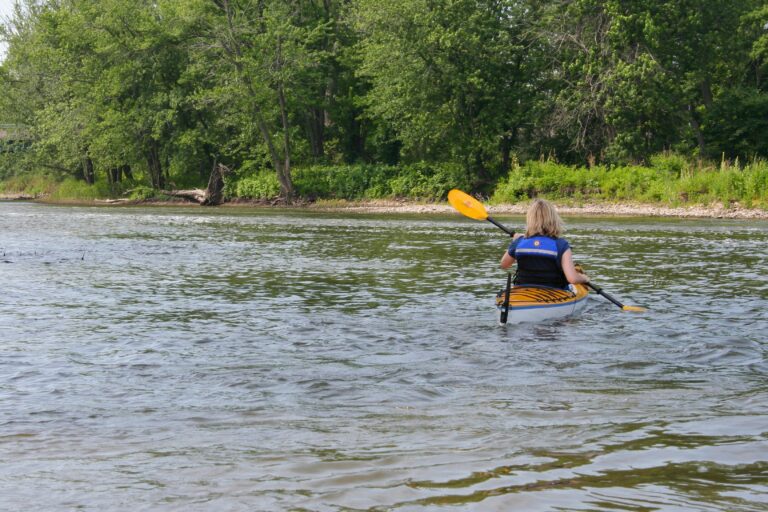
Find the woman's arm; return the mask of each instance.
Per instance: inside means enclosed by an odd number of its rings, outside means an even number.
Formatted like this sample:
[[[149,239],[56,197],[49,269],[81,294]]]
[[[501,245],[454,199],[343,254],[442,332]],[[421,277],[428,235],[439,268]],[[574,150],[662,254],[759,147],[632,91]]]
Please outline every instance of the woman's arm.
[[[507,270],[511,265],[515,263],[515,258],[509,255],[508,249],[507,250],[501,260],[500,265],[501,269]],[[515,241],[524,236],[522,233],[514,233],[511,240]]]
[[[515,263],[515,259],[506,252],[505,252],[501,260],[500,265],[501,269],[505,269],[504,270],[508,269],[511,265]]]
[[[585,283],[589,282],[589,277],[585,274],[578,272],[574,266],[571,249],[567,249],[563,254],[561,258],[561,266],[568,282],[572,284]]]

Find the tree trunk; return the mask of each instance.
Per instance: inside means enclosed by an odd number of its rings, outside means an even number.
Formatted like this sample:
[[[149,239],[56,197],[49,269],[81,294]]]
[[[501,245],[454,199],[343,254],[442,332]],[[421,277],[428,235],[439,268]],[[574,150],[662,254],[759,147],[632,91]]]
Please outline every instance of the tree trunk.
[[[324,155],[324,132],[326,120],[326,112],[320,108],[314,107],[309,109],[307,125],[310,144],[311,155],[315,158],[322,158]]]
[[[201,204],[205,206],[215,206],[221,204],[223,201],[223,191],[225,183],[223,177],[224,175],[229,173],[230,171],[227,167],[220,163],[214,165],[211,173],[206,191],[205,197]]]
[[[234,25],[235,14],[228,0],[213,0],[217,7],[222,10],[227,20],[227,33],[223,35],[221,43],[225,54],[229,57],[239,76],[245,84],[252,98],[257,98],[256,90],[254,86],[252,77],[243,65],[243,51],[241,47],[241,43]],[[283,163],[275,145],[271,131],[257,102],[251,103],[255,120],[263,139],[266,144],[281,187],[281,192],[288,203],[292,200],[294,193],[293,185],[290,176],[290,155],[286,154]],[[256,4],[259,12],[259,19],[262,19],[263,1]],[[274,63],[280,67],[280,49],[278,40],[278,61]],[[281,102],[281,114],[286,115]],[[287,127],[287,119],[283,119],[283,125]],[[284,101],[284,96],[280,93],[281,101]],[[285,138],[290,137],[286,131]],[[286,153],[290,147],[286,146]],[[264,28],[260,26],[262,33]]]
[[[693,105],[688,105],[688,110],[690,119],[690,123],[693,130],[697,139],[700,155],[704,157],[705,151],[705,140],[702,132],[700,126],[700,124],[696,116],[696,113]]]
[[[708,77],[701,82],[700,87],[704,104],[707,109],[711,108],[713,104],[713,95],[711,89],[711,83]]]
[[[165,185],[165,182],[160,159],[158,144],[154,139],[151,139],[148,146],[146,156],[151,184],[152,188],[157,189],[163,189]]]
[[[500,176],[504,175],[511,169],[511,152],[517,129],[513,128],[508,130],[502,135],[500,143],[501,163]]]
[[[83,161],[83,177],[86,183],[90,185],[93,185],[95,181],[95,175],[93,162],[89,156],[86,156]]]
[[[208,143],[204,143],[203,147],[203,151],[207,158],[200,161],[199,170],[199,177],[204,180],[210,168],[211,170],[217,163],[217,157],[216,151],[212,144]]]
[[[287,203],[289,203],[293,200],[294,190],[291,175],[291,147],[287,103],[283,84],[281,81],[277,86],[277,92],[283,131],[283,154],[284,158],[283,165],[278,168],[278,177],[281,187],[281,191]],[[282,68],[281,40],[278,37],[277,46],[277,60],[276,64],[279,70]]]
[[[123,176],[127,179],[133,181],[134,179],[130,165],[124,164],[126,165],[122,165],[119,169],[122,173]]]
[[[123,175],[127,179],[133,179],[130,167],[129,165],[122,165],[117,167],[109,169],[107,174],[110,185],[114,185],[122,181]]]

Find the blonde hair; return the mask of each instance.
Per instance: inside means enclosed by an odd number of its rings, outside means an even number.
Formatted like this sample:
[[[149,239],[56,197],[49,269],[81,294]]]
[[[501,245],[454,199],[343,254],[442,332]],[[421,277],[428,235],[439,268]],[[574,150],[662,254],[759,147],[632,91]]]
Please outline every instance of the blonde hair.
[[[563,233],[564,227],[561,219],[554,206],[548,201],[541,199],[535,199],[527,211],[526,220],[526,237],[537,236],[535,235],[557,238]]]

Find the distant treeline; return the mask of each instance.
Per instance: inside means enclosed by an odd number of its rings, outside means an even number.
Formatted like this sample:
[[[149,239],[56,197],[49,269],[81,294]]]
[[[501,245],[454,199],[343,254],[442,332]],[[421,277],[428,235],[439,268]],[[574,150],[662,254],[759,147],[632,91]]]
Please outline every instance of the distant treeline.
[[[765,159],[768,155],[768,5],[763,0],[96,0],[21,0],[2,30],[9,49],[0,67],[0,122],[24,127],[28,138],[21,149],[0,152],[0,180],[32,183],[31,176],[44,174],[112,193],[205,186],[211,169],[219,162],[234,170],[227,183],[229,197],[409,197],[440,198],[451,185],[511,199],[542,193],[620,198],[625,189],[613,182],[661,183],[648,200],[685,200],[702,187],[671,189],[664,180],[690,181],[711,160],[719,177],[730,172],[745,184],[731,200],[762,201],[765,193]],[[685,172],[663,172],[652,158],[674,158],[685,160]],[[577,169],[592,172],[576,180]]]

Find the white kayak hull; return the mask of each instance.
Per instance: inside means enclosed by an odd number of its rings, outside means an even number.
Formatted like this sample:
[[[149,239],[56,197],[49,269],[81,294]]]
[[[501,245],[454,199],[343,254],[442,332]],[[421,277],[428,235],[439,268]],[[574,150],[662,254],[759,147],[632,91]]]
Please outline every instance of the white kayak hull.
[[[507,323],[542,322],[570,317],[580,314],[586,308],[589,292],[585,285],[572,285],[572,290],[563,290],[540,286],[514,286],[511,291],[507,319]],[[496,301],[497,311],[497,318],[501,318],[504,307],[504,290],[497,297]]]

